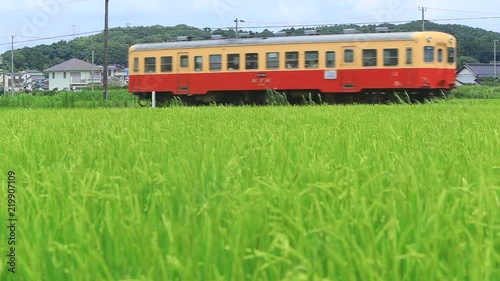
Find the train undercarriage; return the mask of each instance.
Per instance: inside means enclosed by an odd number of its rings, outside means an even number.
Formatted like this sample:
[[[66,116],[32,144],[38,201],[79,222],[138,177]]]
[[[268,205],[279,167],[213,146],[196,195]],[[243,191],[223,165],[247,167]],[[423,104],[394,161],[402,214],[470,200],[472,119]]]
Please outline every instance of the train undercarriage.
[[[158,106],[171,104],[194,105],[227,104],[230,105],[283,105],[290,104],[295,105],[318,104],[371,104],[416,103],[424,103],[436,98],[446,98],[451,94],[451,90],[447,89],[400,89],[396,90],[392,89],[386,90],[376,89],[378,90],[365,90],[361,92],[353,93],[322,93],[316,90],[302,90],[298,91],[294,90],[274,91],[275,90],[259,91],[217,92],[211,92],[201,95],[191,94],[193,95],[176,95],[170,92],[161,92],[155,93],[155,101]],[[150,106],[152,102],[153,93],[134,93],[139,99],[139,103],[143,106]]]

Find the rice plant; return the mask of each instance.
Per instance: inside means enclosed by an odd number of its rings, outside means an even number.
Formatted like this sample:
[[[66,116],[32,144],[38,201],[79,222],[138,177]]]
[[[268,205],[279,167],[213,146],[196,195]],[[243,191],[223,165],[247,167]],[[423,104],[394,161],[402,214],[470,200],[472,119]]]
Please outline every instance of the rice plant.
[[[9,96],[0,96],[0,107],[33,108],[84,108],[107,107],[137,107],[138,105],[137,98],[129,93],[125,90],[109,90],[108,100],[104,100],[102,92],[95,91],[67,92],[59,92],[55,93],[51,92],[44,93],[44,92],[33,94],[17,94],[13,97]]]
[[[378,280],[382,281],[419,280],[496,281],[500,275],[500,135],[500,103],[495,101],[455,99],[445,103],[386,106],[382,105],[279,107],[213,107],[33,109],[4,108],[0,109],[0,166],[2,186],[6,186],[8,170],[16,171],[17,179],[18,220],[16,253],[18,260],[15,276],[8,272],[6,228],[0,233],[0,280],[300,280]],[[2,188],[0,220],[7,223],[7,189]]]

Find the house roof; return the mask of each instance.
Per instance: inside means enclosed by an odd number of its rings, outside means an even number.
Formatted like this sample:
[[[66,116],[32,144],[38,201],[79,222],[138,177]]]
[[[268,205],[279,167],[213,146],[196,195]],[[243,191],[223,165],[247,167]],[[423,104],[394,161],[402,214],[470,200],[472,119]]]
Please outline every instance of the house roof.
[[[24,74],[35,73],[41,73],[41,71],[35,70],[25,70],[23,71],[20,72]]]
[[[29,77],[33,80],[44,80],[46,79],[45,76],[41,75],[36,75]]]
[[[69,71],[88,71],[92,70],[99,71],[102,69],[100,67],[84,61],[77,59],[72,59],[44,70],[44,72],[48,72]]]
[[[495,72],[495,68],[493,63],[465,63],[457,72],[457,73],[461,72],[464,68],[466,68],[473,72],[479,78],[484,77],[493,76]],[[500,74],[500,63],[496,63],[496,68],[497,74]]]

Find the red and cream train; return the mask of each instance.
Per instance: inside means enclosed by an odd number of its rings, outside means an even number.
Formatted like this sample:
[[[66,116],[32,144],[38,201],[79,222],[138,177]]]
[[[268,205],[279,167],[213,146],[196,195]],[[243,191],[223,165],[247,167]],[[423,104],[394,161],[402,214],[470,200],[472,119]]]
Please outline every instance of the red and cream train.
[[[139,44],[130,47],[129,54],[130,72],[129,91],[143,98],[150,98],[153,90],[159,99],[167,99],[176,96],[202,102],[223,101],[262,101],[268,88],[285,94],[292,99],[311,93],[320,93],[325,101],[334,101],[339,97],[362,97],[371,94],[391,93],[403,90],[410,94],[422,97],[439,94],[455,87],[456,52],[456,39],[452,35],[440,32],[406,32],[402,33],[380,33],[292,36],[261,38],[245,38]]]

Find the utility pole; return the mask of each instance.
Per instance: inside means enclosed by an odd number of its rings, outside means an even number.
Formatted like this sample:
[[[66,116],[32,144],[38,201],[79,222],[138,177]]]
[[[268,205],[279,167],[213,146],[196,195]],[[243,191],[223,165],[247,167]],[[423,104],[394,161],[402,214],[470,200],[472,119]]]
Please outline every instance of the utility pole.
[[[6,73],[3,69],[1,73],[3,78],[2,89],[3,92],[2,95],[5,96],[5,79]]]
[[[71,25],[70,28],[71,33],[73,37],[74,38],[77,31],[78,27],[77,25]]]
[[[94,71],[93,66],[94,68],[94,55],[95,51],[92,51],[92,63],[91,78],[92,79],[91,82],[91,89],[93,93],[94,90]]]
[[[240,22],[244,22],[244,20],[240,20],[237,18],[232,22],[235,22],[236,27],[235,25],[236,38],[240,37],[239,36],[238,29],[238,23]]]
[[[14,71],[14,35],[12,35],[11,38],[11,74],[11,95],[13,98],[14,94],[14,84],[15,80]]]
[[[104,100],[108,100],[108,94],[107,90],[108,86],[108,38],[108,8],[109,0],[105,0],[105,18],[104,39],[104,53],[103,82],[103,96]]]
[[[420,7],[418,8],[422,13],[422,31],[425,31],[425,12],[427,9],[427,7]]]
[[[497,68],[496,55],[496,42],[500,40],[493,40],[494,44],[494,79],[496,82],[497,75],[497,71],[496,66]]]

